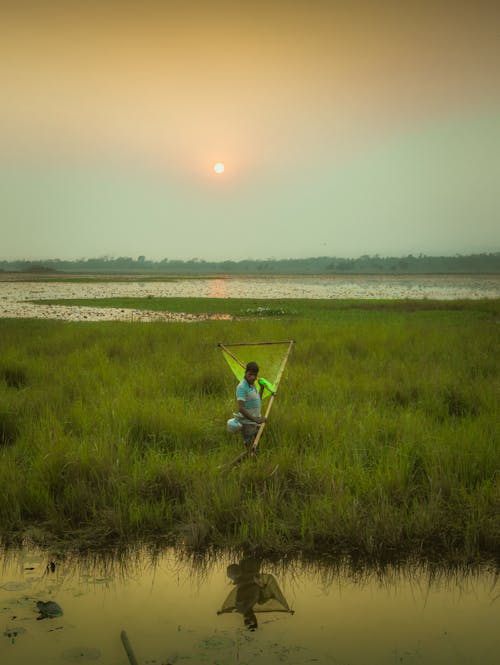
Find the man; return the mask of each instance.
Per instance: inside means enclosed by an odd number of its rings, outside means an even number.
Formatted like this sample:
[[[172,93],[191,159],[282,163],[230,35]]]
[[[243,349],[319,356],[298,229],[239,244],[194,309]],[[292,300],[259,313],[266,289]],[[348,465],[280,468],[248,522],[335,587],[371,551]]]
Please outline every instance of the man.
[[[252,631],[257,630],[258,624],[256,612],[282,612],[295,613],[290,608],[280,589],[276,580],[273,575],[260,572],[261,560],[251,556],[241,560],[239,564],[232,564],[227,567],[227,574],[234,585],[217,614],[226,613],[236,611],[243,615],[244,623],[247,628]]]
[[[266,418],[260,416],[261,406],[261,402],[264,386],[261,385],[258,391],[255,384],[259,370],[257,363],[252,361],[246,365],[244,377],[238,385],[236,389],[236,397],[238,405],[238,410],[241,415],[242,432],[243,442],[249,450],[257,434],[260,424],[266,422]]]
[[[227,569],[227,574],[236,586],[236,594],[234,602],[234,609],[238,612],[243,615],[244,625],[252,632],[256,630],[258,626],[258,622],[253,609],[255,604],[259,602],[260,587],[258,582],[259,578],[258,576],[260,565],[258,561],[253,558],[245,558],[238,564],[232,564]]]

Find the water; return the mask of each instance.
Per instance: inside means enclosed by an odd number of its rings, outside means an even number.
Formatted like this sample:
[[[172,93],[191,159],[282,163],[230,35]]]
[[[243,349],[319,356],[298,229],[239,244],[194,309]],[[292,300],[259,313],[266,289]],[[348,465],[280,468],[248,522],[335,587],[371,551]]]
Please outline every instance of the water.
[[[241,613],[217,614],[234,585],[225,572],[231,559],[219,560],[200,568],[178,558],[172,549],[154,558],[143,552],[117,559],[81,560],[25,550],[5,555],[0,580],[0,662],[4,665],[45,665],[68,662],[95,662],[110,665],[127,665],[128,660],[119,635],[125,630],[139,663],[164,665],[176,663],[237,664],[303,664],[370,665],[396,663],[454,664],[479,663],[486,665],[497,663],[500,651],[498,586],[493,572],[471,574],[433,574],[424,570],[388,571],[385,575],[315,567],[278,567],[262,564],[259,572],[272,576],[293,613],[281,612],[256,613],[258,627],[254,632],[245,627]],[[63,610],[63,616],[38,620],[35,601],[55,600]]]
[[[182,279],[165,282],[111,282],[89,283],[47,282],[20,282],[0,281],[0,317],[43,318],[70,320],[146,320],[197,320],[207,318],[202,316],[114,308],[70,307],[62,305],[31,304],[29,300],[70,298],[155,297],[273,298],[282,299],[293,298],[418,299],[424,298],[445,300],[489,298],[500,298],[500,275],[386,276],[354,276],[346,277],[336,276],[252,277],[232,277],[209,279]]]

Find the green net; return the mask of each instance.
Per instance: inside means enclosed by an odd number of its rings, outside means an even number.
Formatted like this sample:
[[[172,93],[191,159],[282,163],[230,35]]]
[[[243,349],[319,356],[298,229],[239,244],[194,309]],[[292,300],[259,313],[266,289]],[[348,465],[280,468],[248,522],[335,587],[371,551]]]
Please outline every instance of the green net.
[[[225,344],[220,346],[224,358],[239,382],[243,379],[246,364],[252,361],[257,363],[259,367],[259,379],[264,379],[264,389],[263,398],[268,397],[276,391],[276,384],[281,367],[290,343],[290,341],[268,344],[260,344],[238,345]]]

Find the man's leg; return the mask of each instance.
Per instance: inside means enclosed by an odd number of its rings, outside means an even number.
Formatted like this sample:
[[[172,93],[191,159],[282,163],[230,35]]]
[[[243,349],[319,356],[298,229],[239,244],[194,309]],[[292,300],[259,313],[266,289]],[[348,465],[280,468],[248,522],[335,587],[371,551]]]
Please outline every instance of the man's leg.
[[[244,444],[247,449],[251,449],[250,448],[257,434],[259,427],[259,425],[251,423],[243,423],[242,428],[242,435]]]

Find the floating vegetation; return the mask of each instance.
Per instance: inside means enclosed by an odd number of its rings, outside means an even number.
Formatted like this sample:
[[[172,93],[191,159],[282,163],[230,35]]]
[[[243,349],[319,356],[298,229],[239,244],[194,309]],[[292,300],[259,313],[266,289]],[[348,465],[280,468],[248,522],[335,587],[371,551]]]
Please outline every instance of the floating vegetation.
[[[234,647],[235,643],[233,639],[220,635],[215,635],[201,640],[199,646],[202,649],[225,649]]]
[[[0,586],[1,589],[14,592],[17,591],[22,591],[28,589],[31,585],[31,581],[11,581],[13,582],[8,582]]]
[[[59,617],[63,615],[63,611],[59,604],[54,601],[37,601],[36,604],[39,614],[38,620],[49,619]]]
[[[4,636],[11,640],[11,644],[15,644],[17,637],[26,633],[26,629],[20,626],[11,626],[7,627],[3,633],[3,637]]]
[[[291,316],[297,314],[297,312],[283,307],[260,306],[255,308],[249,308],[242,310],[242,314],[249,316],[267,316],[271,317],[276,316]]]
[[[76,663],[92,661],[100,660],[101,656],[101,652],[95,648],[83,647],[74,647],[64,651],[62,654],[63,659],[69,662]]]

